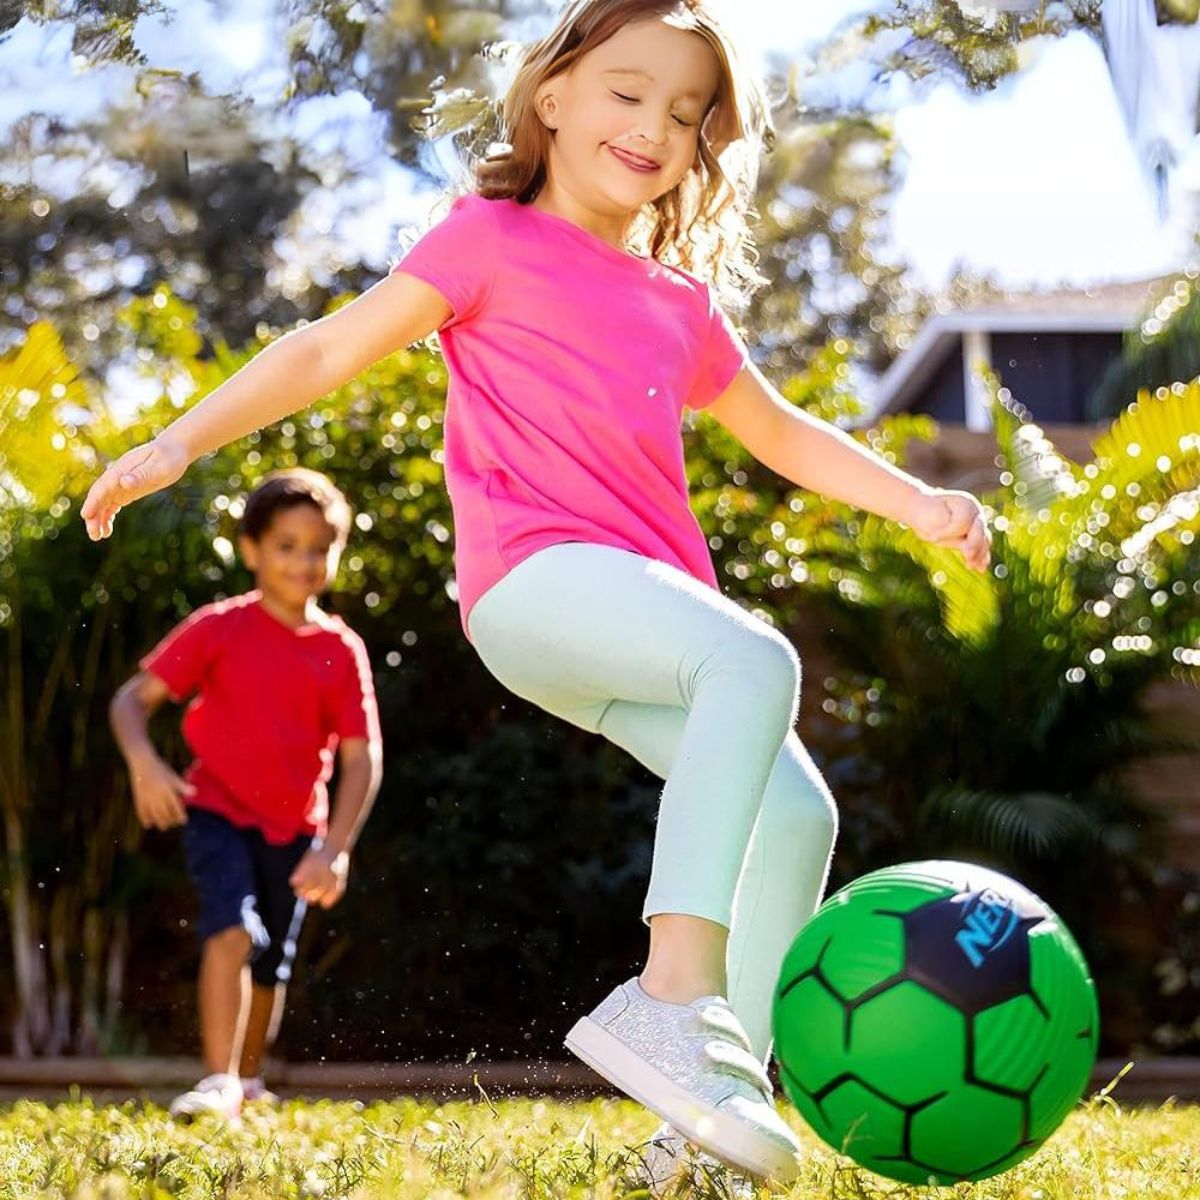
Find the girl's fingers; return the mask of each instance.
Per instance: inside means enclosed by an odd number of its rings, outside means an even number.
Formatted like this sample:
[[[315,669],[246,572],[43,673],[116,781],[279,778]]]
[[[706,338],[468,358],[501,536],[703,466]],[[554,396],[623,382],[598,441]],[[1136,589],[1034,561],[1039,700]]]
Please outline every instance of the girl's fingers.
[[[80,511],[92,541],[111,536],[114,522],[124,503],[135,498],[147,489],[145,465],[154,456],[153,446],[147,445],[130,452],[106,469],[90,488]]]
[[[987,531],[982,521],[977,521],[972,527],[966,539],[969,553],[969,561],[980,571],[985,570],[990,559],[990,543]]]

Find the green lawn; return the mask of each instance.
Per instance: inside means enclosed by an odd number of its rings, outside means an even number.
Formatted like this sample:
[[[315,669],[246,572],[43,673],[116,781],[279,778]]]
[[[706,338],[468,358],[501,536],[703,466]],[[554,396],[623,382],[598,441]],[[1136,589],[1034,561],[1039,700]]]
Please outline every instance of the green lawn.
[[[21,1101],[0,1108],[0,1196],[5,1200],[70,1196],[82,1200],[208,1200],[213,1197],[333,1200],[340,1197],[605,1197],[631,1194],[635,1148],[655,1127],[655,1119],[633,1103],[603,1100],[569,1103],[528,1100],[480,1101],[439,1106],[406,1099],[388,1103],[288,1102],[280,1111],[252,1108],[238,1130],[208,1123],[181,1128],[156,1107],[131,1103],[118,1107]],[[971,1197],[980,1200],[1200,1200],[1200,1106],[1126,1110],[1100,1099],[1077,1111],[1047,1146],[1019,1167],[986,1183],[941,1190],[904,1188],[859,1171],[812,1139],[808,1169],[788,1194],[794,1197],[869,1200],[924,1196]],[[704,1182],[692,1195],[727,1196],[722,1180]]]

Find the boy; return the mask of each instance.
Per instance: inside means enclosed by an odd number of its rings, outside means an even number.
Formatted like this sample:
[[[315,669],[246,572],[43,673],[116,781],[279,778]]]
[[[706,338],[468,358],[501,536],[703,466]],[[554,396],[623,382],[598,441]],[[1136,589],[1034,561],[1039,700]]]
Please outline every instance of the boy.
[[[239,538],[242,559],[255,578],[255,591],[197,609],[140,662],[141,671],[120,688],[111,705],[112,728],[129,767],[135,809],[144,827],[162,829],[183,824],[186,860],[199,900],[198,932],[202,942],[198,997],[206,1077],[171,1104],[171,1115],[187,1119],[206,1111],[235,1119],[244,1100],[271,1099],[262,1082],[262,1056],[277,1031],[301,922],[309,902],[329,909],[345,892],[351,850],[379,788],[381,743],[370,667],[363,642],[348,627],[316,606],[350,534],[350,507],[328,478],[308,469],[291,469],[270,474],[247,498]],[[195,759],[182,778],[158,755],[147,733],[148,720],[166,699],[181,702],[195,694],[183,718],[183,735]],[[340,771],[332,815],[327,824],[327,790],[336,748]],[[243,969],[250,962],[249,995],[243,987]]]

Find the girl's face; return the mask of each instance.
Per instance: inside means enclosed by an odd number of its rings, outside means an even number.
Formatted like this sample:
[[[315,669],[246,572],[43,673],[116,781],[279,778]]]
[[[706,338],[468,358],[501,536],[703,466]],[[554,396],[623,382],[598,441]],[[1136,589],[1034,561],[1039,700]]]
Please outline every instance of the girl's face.
[[[582,57],[567,73],[549,79],[538,92],[538,112],[545,124],[556,133],[551,144],[549,174],[552,184],[599,213],[625,217],[674,188],[697,159],[700,124],[717,90],[721,70],[715,52],[700,35],[675,28],[658,18],[629,25]]]

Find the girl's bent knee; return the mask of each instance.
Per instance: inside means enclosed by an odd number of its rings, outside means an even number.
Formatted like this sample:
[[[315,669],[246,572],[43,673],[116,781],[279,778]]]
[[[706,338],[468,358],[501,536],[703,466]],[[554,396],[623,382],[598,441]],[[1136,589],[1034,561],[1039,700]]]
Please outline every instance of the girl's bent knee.
[[[781,635],[769,629],[756,636],[742,647],[740,668],[746,672],[752,682],[756,697],[761,704],[788,709],[794,714],[798,704],[801,679],[800,661],[794,647]]]
[[[835,803],[827,793],[814,791],[811,787],[803,785],[790,796],[789,801],[778,805],[772,819],[772,836],[786,839],[793,842],[800,841],[808,845],[833,844],[838,833],[838,813]]]

